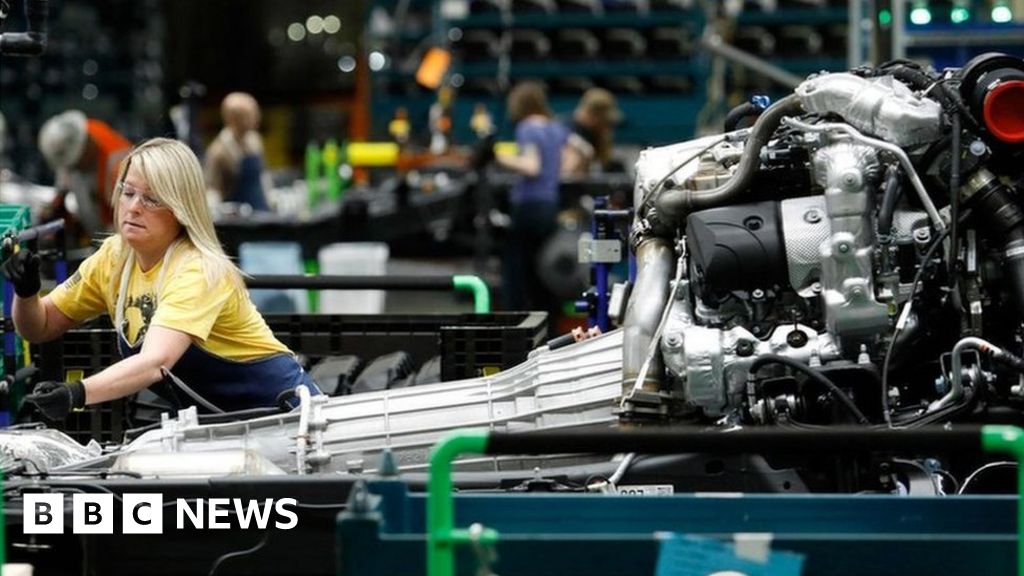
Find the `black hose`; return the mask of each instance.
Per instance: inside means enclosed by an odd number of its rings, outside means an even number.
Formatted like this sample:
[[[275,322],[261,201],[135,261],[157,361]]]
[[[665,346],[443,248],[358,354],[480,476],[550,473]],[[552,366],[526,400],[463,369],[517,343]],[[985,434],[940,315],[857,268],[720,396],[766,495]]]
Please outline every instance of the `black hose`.
[[[883,198],[878,217],[878,231],[879,235],[887,238],[890,237],[895,207],[902,193],[902,186],[900,170],[896,164],[888,166],[885,176],[883,192]]]
[[[737,129],[740,123],[746,118],[753,116],[759,116],[764,109],[751,102],[745,102],[729,110],[724,121],[724,128],[725,132],[731,132]]]
[[[725,203],[747,189],[760,164],[760,153],[781,123],[783,117],[799,115],[804,112],[800,99],[795,93],[780,100],[765,110],[753,126],[743,154],[734,174],[727,183],[710,190],[698,191],[679,189],[666,191],[655,199],[655,204],[659,213],[671,220],[675,221],[695,210],[712,207]]]
[[[1004,255],[1003,268],[1006,279],[1020,315],[1024,318],[1024,212],[1017,203],[1014,193],[997,178],[992,177],[972,195],[970,202],[982,219],[991,238],[1001,241]]]
[[[769,364],[781,364],[802,372],[812,380],[828,388],[848,409],[861,424],[871,424],[868,419],[847,394],[840,389],[835,383],[815,369],[791,358],[772,354],[767,354],[758,357],[750,366],[749,373],[754,374],[762,367]]]
[[[958,247],[958,217],[960,193],[961,145],[961,126],[959,113],[955,111],[951,114],[951,156],[950,179],[950,245],[951,263],[954,267],[958,261],[959,252]],[[950,287],[955,290],[957,285],[957,275],[955,270],[951,270],[950,279]]]

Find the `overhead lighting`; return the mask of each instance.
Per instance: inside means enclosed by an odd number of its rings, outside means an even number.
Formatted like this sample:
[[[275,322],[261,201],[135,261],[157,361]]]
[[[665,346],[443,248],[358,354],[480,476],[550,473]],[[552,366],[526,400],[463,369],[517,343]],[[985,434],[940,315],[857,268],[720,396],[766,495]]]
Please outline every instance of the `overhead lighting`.
[[[916,4],[910,13],[910,19],[913,24],[918,25],[928,25],[932,20],[932,14],[926,3],[919,3],[921,4]]]
[[[961,24],[968,21],[970,18],[970,10],[962,4],[957,4],[952,9],[950,13],[950,19],[953,24]]]
[[[372,71],[380,71],[385,67],[386,63],[386,58],[384,54],[378,51],[374,51],[370,53],[368,60],[368,65]]]
[[[349,73],[355,70],[356,64],[356,60],[351,56],[344,56],[338,59],[338,68],[344,73]]]
[[[309,33],[314,35],[319,34],[324,31],[324,19],[317,15],[313,15],[308,17],[305,24],[305,28]]]
[[[302,23],[294,22],[289,25],[287,29],[287,35],[290,40],[294,42],[298,42],[304,39],[306,35],[306,30]]]
[[[997,3],[993,8],[991,12],[991,18],[993,22],[1000,23],[1007,23],[1013,21],[1013,13],[1009,6],[1004,3]]]
[[[333,15],[329,15],[323,18],[323,32],[330,34],[334,34],[340,31],[341,25],[341,21],[337,16]]]

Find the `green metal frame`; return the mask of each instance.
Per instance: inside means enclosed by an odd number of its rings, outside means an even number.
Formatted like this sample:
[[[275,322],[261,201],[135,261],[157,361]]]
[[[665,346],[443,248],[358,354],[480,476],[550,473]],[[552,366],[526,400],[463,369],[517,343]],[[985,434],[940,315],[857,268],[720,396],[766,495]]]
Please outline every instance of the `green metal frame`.
[[[452,493],[452,462],[462,454],[486,452],[489,435],[487,430],[456,431],[440,441],[432,448],[429,467],[427,518],[428,535],[427,546],[427,564],[429,576],[454,576],[454,549],[457,544],[470,544],[473,540],[468,529],[454,529]],[[477,539],[481,544],[492,545],[498,541],[498,532],[485,528]]]
[[[1018,561],[1018,576],[1024,576],[1024,507],[1021,503],[1024,498],[1024,475],[1021,471],[1021,464],[1024,460],[1024,430],[1016,426],[990,425],[982,427],[982,444],[985,450],[995,452],[1003,452],[1011,454],[1018,463],[1018,541],[1017,545]]]
[[[456,430],[434,445],[430,455],[427,512],[427,560],[428,576],[454,576],[454,553],[456,545],[477,542],[483,545],[494,545],[500,539],[497,531],[486,528],[474,538],[468,529],[455,529],[454,524],[452,489],[452,462],[462,454],[486,454],[490,438],[488,430]],[[981,428],[981,444],[986,451],[1010,453],[1018,463],[1018,576],[1024,576],[1024,507],[1020,503],[1024,496],[1024,477],[1019,468],[1024,458],[1024,429],[1013,426],[989,425]]]

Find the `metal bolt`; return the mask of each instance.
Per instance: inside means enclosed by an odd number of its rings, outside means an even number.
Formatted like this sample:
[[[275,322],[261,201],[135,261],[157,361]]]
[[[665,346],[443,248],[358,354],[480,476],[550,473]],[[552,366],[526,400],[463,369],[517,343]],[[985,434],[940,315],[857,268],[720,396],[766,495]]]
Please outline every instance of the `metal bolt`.
[[[753,325],[751,328],[751,332],[756,335],[761,333],[761,327],[758,325]]]
[[[844,242],[839,244],[838,243],[837,250],[841,253],[848,253],[850,250],[850,245]]]
[[[741,340],[737,342],[736,351],[737,355],[745,357],[752,355],[754,351],[754,347],[753,343],[747,340]]]
[[[931,239],[931,234],[929,228],[918,228],[913,231],[913,237],[915,242],[922,243],[928,243]]]
[[[860,286],[856,286],[851,289],[851,295],[857,297],[861,297],[864,293],[864,289]]]
[[[808,336],[801,330],[793,330],[787,334],[786,340],[789,345],[794,348],[800,348],[807,344],[808,340]]]
[[[969,152],[973,155],[978,157],[982,156],[986,153],[987,149],[986,145],[981,139],[972,141],[969,145]]]
[[[678,347],[681,343],[681,337],[677,334],[671,334],[667,336],[666,342],[668,346],[673,347]]]
[[[765,294],[763,290],[758,288],[759,289],[754,289],[751,293],[751,297],[756,300],[760,300],[760,299],[764,298]]]
[[[811,286],[811,288],[812,292],[816,293],[820,293],[821,292],[823,288],[821,282],[815,281]]]
[[[821,212],[816,209],[812,209],[805,212],[804,217],[805,222],[812,224],[815,224],[821,221],[822,217]]]

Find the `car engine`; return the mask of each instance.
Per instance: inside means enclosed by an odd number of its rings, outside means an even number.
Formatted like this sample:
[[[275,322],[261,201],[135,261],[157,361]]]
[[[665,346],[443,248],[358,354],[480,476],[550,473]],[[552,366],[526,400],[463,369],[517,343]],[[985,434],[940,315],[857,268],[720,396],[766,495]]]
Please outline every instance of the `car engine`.
[[[1024,306],[1024,216],[1020,200],[1024,151],[1024,60],[988,53],[955,70],[933,73],[907,62],[808,77],[792,94],[763,111],[752,127],[645,152],[640,157],[634,195],[636,212],[631,241],[638,261],[638,276],[625,317],[622,417],[631,420],[694,418],[718,423],[807,426],[844,423],[889,426],[912,426],[978,416],[997,407],[1021,408],[1021,347]]]

